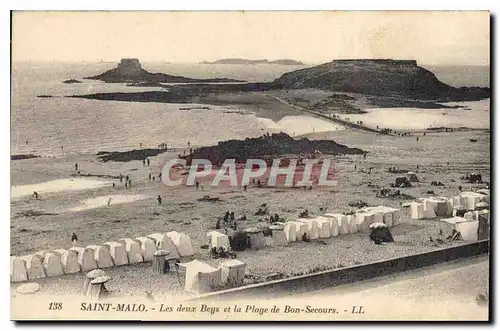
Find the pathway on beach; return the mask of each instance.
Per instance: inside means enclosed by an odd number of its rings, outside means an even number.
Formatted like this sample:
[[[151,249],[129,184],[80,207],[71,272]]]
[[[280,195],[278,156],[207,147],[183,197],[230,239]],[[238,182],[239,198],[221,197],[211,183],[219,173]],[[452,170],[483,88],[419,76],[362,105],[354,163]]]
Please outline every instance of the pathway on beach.
[[[363,305],[367,316],[346,316],[347,318],[372,319],[402,319],[455,319],[486,320],[488,313],[488,308],[477,305],[476,298],[478,294],[482,294],[488,289],[489,279],[489,254],[476,257],[464,259],[394,275],[386,276],[356,283],[303,294],[288,296],[282,299],[284,305],[291,302],[319,306],[340,303],[344,303],[352,305]]]
[[[392,135],[392,134],[383,131],[378,129],[373,128],[363,124],[359,124],[348,121],[335,117],[325,114],[308,109],[299,106],[291,103],[285,100],[275,96],[267,94],[263,94],[274,99],[291,107],[298,109],[329,120],[336,123],[352,128],[361,130],[369,132],[381,134]]]

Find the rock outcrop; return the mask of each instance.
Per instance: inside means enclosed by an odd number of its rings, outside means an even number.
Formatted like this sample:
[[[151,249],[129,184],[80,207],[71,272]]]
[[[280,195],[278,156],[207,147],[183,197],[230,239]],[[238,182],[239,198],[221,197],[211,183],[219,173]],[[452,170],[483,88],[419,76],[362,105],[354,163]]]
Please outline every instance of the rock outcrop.
[[[208,159],[214,164],[221,164],[228,159],[235,159],[237,163],[243,163],[250,159],[255,159],[259,158],[271,161],[273,157],[278,157],[284,155],[298,155],[302,153],[308,154],[312,154],[318,151],[324,154],[334,155],[343,154],[362,154],[365,152],[358,148],[350,148],[344,145],[339,144],[331,140],[310,140],[305,138],[296,140],[285,133],[278,133],[276,134],[266,135],[256,138],[248,138],[244,140],[232,140],[220,142],[217,146],[204,147],[197,149],[190,154],[182,157],[186,160],[189,166],[192,159]]]
[[[478,100],[490,97],[490,88],[469,87],[455,88],[439,81],[433,73],[417,65],[417,61],[409,60],[363,59],[359,60],[337,60],[313,67],[286,73],[272,83],[276,89],[299,89],[312,88],[330,91],[347,92],[378,96],[405,98],[424,100],[455,101]]]
[[[63,81],[63,83],[68,84],[82,83],[81,82],[81,81],[74,79],[70,79]]]
[[[162,73],[151,73],[143,69],[138,59],[132,59],[128,58],[121,60],[117,67],[95,76],[87,77],[85,79],[99,80],[110,83],[121,83],[119,82],[128,83],[162,83],[212,83],[235,82],[241,82],[241,81],[225,78],[201,79],[197,79],[180,76],[175,76]]]

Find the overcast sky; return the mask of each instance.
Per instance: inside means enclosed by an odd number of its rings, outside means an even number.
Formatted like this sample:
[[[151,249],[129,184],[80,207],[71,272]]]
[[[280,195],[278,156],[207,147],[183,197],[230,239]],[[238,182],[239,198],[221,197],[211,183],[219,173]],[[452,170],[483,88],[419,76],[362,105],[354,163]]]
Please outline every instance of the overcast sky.
[[[184,62],[212,61],[223,58],[272,59],[286,58],[299,60],[308,63],[321,63],[343,58],[378,58],[413,59],[425,64],[459,64],[480,65],[489,64],[490,42],[490,24],[488,12],[277,12],[14,12],[13,17],[13,60],[70,61],[117,61],[124,57],[138,57],[142,62],[155,61]]]

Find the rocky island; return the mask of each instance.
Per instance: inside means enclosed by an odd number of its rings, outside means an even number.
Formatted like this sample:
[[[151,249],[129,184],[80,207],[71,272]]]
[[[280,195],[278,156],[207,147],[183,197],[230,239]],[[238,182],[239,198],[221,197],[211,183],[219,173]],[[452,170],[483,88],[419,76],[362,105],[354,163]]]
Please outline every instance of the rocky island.
[[[109,83],[135,83],[135,86],[142,83],[152,87],[152,84],[169,83],[220,83],[241,82],[241,81],[225,78],[199,79],[183,77],[184,76],[175,76],[162,73],[151,73],[143,69],[138,59],[132,58],[126,58],[121,60],[117,67],[95,76],[85,77],[85,79],[100,80]]]
[[[290,59],[280,59],[272,61],[265,59],[258,60],[254,60],[235,58],[231,58],[229,59],[223,59],[217,60],[213,62],[203,61],[199,64],[232,64],[245,65],[264,64],[287,65],[304,65],[303,62]]]
[[[64,81],[63,82],[63,83],[68,84],[81,83],[81,81],[74,79],[69,79]]]
[[[304,89],[311,88],[329,91],[358,93],[367,95],[404,98],[418,100],[433,100],[441,102],[456,101],[473,101],[488,98],[490,94],[489,88],[469,87],[455,88],[440,81],[432,72],[417,65],[417,61],[411,60],[369,59],[360,59],[358,60],[337,60],[313,67],[286,73],[273,82],[273,88],[278,89]]]
[[[447,102],[476,101],[490,98],[490,89],[485,87],[463,87],[457,88],[441,82],[432,72],[420,66],[414,60],[362,59],[360,60],[337,60],[313,67],[292,71],[271,82],[258,83],[204,84],[218,80],[191,80],[187,77],[177,81],[192,83],[169,86],[168,91],[156,91],[121,93],[105,93],[70,96],[90,99],[141,102],[184,103],[194,103],[220,105],[241,105],[258,109],[271,104],[267,109],[273,109],[279,103],[289,108],[298,106],[303,109],[331,113],[361,113],[362,109],[375,107],[380,108],[405,107],[434,109],[451,107],[443,104]],[[119,67],[96,77],[108,81],[125,80],[132,76]],[[163,74],[150,74],[137,67],[137,63],[132,71],[137,76],[160,81]]]

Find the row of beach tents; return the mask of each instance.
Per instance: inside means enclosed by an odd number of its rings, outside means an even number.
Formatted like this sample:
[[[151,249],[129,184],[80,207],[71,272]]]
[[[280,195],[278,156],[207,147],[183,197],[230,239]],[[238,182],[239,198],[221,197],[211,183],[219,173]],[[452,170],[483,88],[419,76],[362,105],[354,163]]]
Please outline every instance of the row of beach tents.
[[[300,218],[295,221],[281,222],[275,223],[268,228],[272,231],[272,238],[276,246],[285,246],[292,242],[303,241],[305,235],[310,240],[327,238],[367,231],[369,231],[372,224],[382,223],[389,227],[393,227],[401,222],[401,216],[400,209],[393,208],[385,206],[377,206],[375,207],[368,207],[358,210],[355,214],[349,215],[338,213],[328,213],[323,216],[319,216],[312,218]],[[217,231],[211,231],[206,234],[210,238],[211,248],[221,248],[228,249],[230,245],[228,235]],[[266,244],[263,232],[255,228],[245,230],[245,231],[250,240],[250,248],[255,249],[265,248]]]
[[[186,256],[192,256],[194,252],[189,235],[174,231],[164,233],[155,233],[145,237],[129,238],[124,238],[114,242],[107,242],[101,245],[90,245],[86,247],[73,247],[69,249],[61,249],[40,251],[34,254],[22,256],[10,256],[10,276],[11,282],[18,282],[75,273],[88,271],[99,268],[100,269],[151,261],[155,252],[159,249],[170,251],[169,259],[173,259]]]
[[[410,213],[412,219],[431,219],[440,218],[440,220],[454,226],[455,231],[459,232],[464,241],[476,241],[482,239],[483,235],[486,236],[490,216],[489,208],[490,194],[489,190],[483,189],[474,192],[469,191],[459,193],[461,194],[449,198],[445,197],[438,197],[420,198],[410,203]]]

